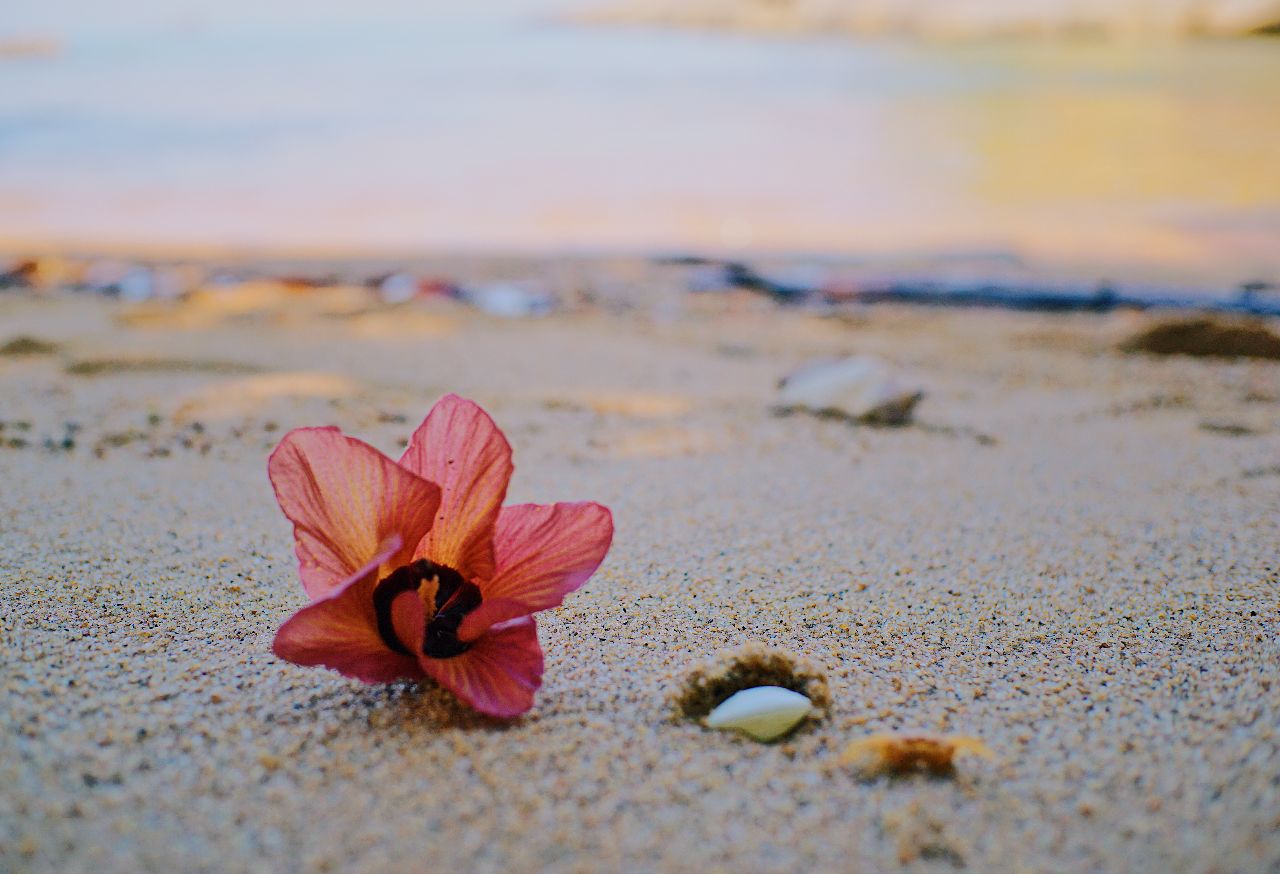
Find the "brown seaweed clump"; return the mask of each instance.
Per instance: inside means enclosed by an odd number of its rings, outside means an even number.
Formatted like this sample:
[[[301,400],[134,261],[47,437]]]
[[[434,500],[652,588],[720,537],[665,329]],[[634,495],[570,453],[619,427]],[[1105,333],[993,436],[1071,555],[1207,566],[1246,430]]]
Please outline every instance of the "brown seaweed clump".
[[[862,776],[869,778],[883,775],[902,776],[918,773],[939,777],[952,776],[955,772],[955,757],[969,754],[992,759],[992,752],[982,740],[976,737],[920,734],[916,735],[886,733],[874,735],[854,741],[846,749],[840,759],[841,764],[853,766]]]
[[[0,355],[9,356],[25,356],[46,355],[55,353],[58,348],[55,344],[38,338],[25,335],[19,335],[0,346]]]
[[[1136,334],[1121,344],[1122,351],[1166,355],[1184,355],[1201,357],[1250,358],[1280,360],[1280,337],[1261,322],[1238,322],[1206,318],[1196,318],[1160,322]]]
[[[671,697],[672,707],[681,718],[700,721],[727,698],[742,690],[763,686],[779,686],[809,697],[813,707],[809,719],[821,719],[832,704],[825,675],[820,668],[808,660],[782,650],[754,642],[736,649],[722,652],[689,671]]]
[[[229,361],[173,359],[165,358],[104,358],[76,361],[69,364],[63,369],[67,374],[78,376],[97,376],[107,374],[134,374],[207,373],[232,375],[256,373],[260,369],[253,365]]]

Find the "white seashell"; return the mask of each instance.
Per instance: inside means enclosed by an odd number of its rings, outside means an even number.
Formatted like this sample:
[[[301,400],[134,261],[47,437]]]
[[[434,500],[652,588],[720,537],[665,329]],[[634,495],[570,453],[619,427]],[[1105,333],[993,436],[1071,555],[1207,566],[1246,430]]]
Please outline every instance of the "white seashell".
[[[817,413],[841,416],[860,423],[891,425],[901,425],[909,422],[914,408],[924,395],[923,389],[898,378],[887,364],[876,358],[857,356],[814,364],[786,377],[780,385],[779,406],[785,409],[802,409]]]
[[[739,691],[718,705],[705,719],[705,725],[710,728],[739,730],[760,741],[772,741],[786,734],[808,715],[812,707],[810,699],[799,693],[778,686],[764,686]]]

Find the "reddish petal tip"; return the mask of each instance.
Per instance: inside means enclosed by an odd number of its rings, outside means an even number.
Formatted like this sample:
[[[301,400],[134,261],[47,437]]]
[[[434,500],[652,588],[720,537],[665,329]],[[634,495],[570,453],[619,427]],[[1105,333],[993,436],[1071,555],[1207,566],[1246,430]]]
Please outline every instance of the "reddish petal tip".
[[[455,569],[471,580],[490,579],[494,574],[493,530],[513,470],[510,445],[492,418],[476,403],[450,393],[438,401],[414,433],[399,463],[422,478],[439,485],[443,496],[434,524],[418,550],[418,554]]]
[[[495,535],[496,574],[493,580],[482,587],[485,599],[509,599],[524,604],[528,613],[557,607],[566,595],[582,586],[596,571],[605,558],[613,538],[612,514],[608,508],[595,502],[544,505],[527,504],[504,507],[498,519]]]
[[[404,563],[432,525],[440,502],[440,487],[403,468],[367,444],[342,434],[335,427],[295,429],[287,434],[268,460],[268,473],[281,508],[294,525],[295,548],[305,589],[312,599],[326,596],[366,562],[386,537],[397,533],[403,540],[402,552],[391,560]]]
[[[421,678],[423,674],[415,658],[396,653],[388,648],[379,633],[372,595],[378,581],[378,567],[401,548],[400,538],[394,535],[385,540],[375,557],[330,594],[305,606],[282,624],[273,641],[272,650],[277,657],[301,666],[324,666],[366,683],[382,683],[404,678]],[[423,619],[420,606],[416,616],[411,613],[399,619],[405,627],[417,620],[416,636],[421,636]]]
[[[525,713],[533,706],[535,693],[541,684],[544,667],[544,658],[537,638],[535,622],[529,617],[522,617],[492,627],[472,644],[471,648],[459,656],[447,659],[420,658],[421,668],[438,683],[476,711],[499,718],[510,719]]]

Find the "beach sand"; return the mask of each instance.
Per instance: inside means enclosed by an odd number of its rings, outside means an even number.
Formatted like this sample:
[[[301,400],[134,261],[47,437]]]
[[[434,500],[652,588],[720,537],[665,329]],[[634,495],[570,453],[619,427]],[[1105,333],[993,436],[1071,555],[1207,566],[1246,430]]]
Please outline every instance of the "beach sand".
[[[775,870],[1262,871],[1280,868],[1280,365],[1120,355],[1114,343],[1148,318],[877,308],[833,319],[742,296],[684,296],[675,270],[630,261],[595,267],[554,262],[531,267],[570,287],[591,279],[597,303],[541,319],[501,321],[446,302],[375,308],[341,295],[270,311],[141,310],[84,296],[0,294],[0,344],[22,334],[58,345],[53,353],[0,356],[0,602],[4,673],[0,711],[0,868],[10,871]],[[278,661],[269,650],[276,627],[304,603],[289,532],[265,476],[265,456],[289,427],[332,423],[392,454],[444,391],[474,397],[494,415],[516,449],[510,501],[598,500],[613,508],[618,533],[604,568],[561,608],[538,617],[548,673],[532,713],[508,725],[473,716],[436,689],[373,687]],[[772,746],[674,721],[666,697],[687,670],[717,652],[754,640],[784,648],[825,667],[833,702],[829,716]],[[928,391],[912,427],[878,430],[770,410],[776,380],[807,360],[837,353],[875,354],[918,376]],[[962,762],[954,779],[863,780],[837,763],[849,741],[901,728],[979,736],[997,758]]]
[[[1199,37],[1235,37],[1273,30],[1280,15],[1280,7],[1270,0],[1246,0],[1242,2],[1193,2],[1169,0],[1159,4],[1065,0],[1009,0],[1005,2],[935,2],[892,4],[843,0],[799,0],[748,2],[725,0],[617,0],[579,11],[578,18],[589,23],[668,26],[716,30],[721,29],[785,36],[808,33],[860,36],[889,34],[938,39],[989,39],[1013,36],[1026,37],[1149,39]]]

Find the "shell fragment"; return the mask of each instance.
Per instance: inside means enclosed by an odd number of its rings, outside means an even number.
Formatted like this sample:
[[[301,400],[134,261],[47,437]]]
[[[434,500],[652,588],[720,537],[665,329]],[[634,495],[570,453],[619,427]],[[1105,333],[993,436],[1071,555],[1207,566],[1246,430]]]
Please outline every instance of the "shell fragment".
[[[814,413],[841,417],[857,423],[892,426],[909,424],[915,407],[924,395],[923,389],[913,383],[905,381],[884,362],[872,357],[857,356],[816,363],[788,376],[781,382],[777,405],[783,410],[804,410]]]
[[[792,730],[810,713],[812,706],[809,698],[791,690],[776,686],[763,686],[739,691],[722,702],[706,717],[705,725],[710,728],[740,731],[759,741],[770,741],[780,738]]]

